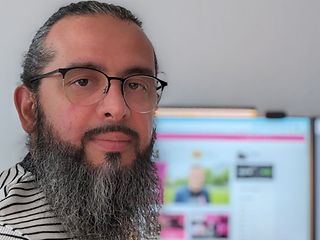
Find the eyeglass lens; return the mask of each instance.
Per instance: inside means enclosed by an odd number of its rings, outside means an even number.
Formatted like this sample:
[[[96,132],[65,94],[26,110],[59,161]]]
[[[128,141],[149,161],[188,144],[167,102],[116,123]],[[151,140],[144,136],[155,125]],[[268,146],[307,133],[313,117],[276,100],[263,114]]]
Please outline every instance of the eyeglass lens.
[[[104,91],[109,89],[107,77],[103,73],[93,69],[81,68],[75,68],[69,70],[64,77],[64,87],[66,95],[71,102],[80,105],[90,105],[96,103],[104,97]],[[122,87],[124,99],[129,108],[138,112],[149,112],[155,108],[161,95],[162,88],[158,86],[160,84],[157,79],[150,76],[139,75],[135,76],[132,76],[128,78],[123,82]]]

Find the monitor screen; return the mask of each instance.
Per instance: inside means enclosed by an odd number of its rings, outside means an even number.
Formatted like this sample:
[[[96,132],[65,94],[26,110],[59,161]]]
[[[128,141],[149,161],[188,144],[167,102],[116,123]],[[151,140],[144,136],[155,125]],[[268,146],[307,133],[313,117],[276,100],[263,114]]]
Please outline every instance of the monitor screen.
[[[206,113],[211,109],[204,110],[196,115],[190,113],[190,109],[185,109],[187,114],[183,114],[183,109],[179,109],[179,114],[161,114],[161,108],[156,120],[157,132],[156,148],[158,152],[157,166],[161,182],[162,190],[163,207],[161,211],[160,222],[162,226],[161,235],[162,240],[220,239],[241,240],[307,240],[312,239],[312,175],[311,124],[310,119],[301,117],[289,117],[278,119],[273,119],[257,117],[238,117],[218,118]]]

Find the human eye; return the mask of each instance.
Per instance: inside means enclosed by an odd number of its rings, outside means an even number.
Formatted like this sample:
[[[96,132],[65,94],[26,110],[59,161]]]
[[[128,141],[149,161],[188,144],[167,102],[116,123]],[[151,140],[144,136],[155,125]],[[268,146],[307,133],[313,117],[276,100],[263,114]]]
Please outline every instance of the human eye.
[[[77,86],[84,87],[88,85],[89,83],[89,79],[81,78],[83,79],[78,79],[73,81],[72,84]]]
[[[146,86],[138,82],[131,82],[127,84],[129,85],[128,86],[130,90],[146,90]]]
[[[93,94],[100,89],[102,89],[105,84],[105,76],[101,73],[98,71],[90,69],[82,68],[76,68],[72,69],[68,72],[67,73],[64,78],[64,85],[65,89],[75,95],[81,95],[86,94],[88,95]]]
[[[94,85],[94,80],[92,78],[84,77],[76,77],[78,78],[68,79],[67,84],[68,87],[77,88],[87,88],[91,86],[93,83]]]
[[[131,91],[148,91],[149,88],[148,83],[144,78],[134,77],[127,79],[127,81],[126,88]]]

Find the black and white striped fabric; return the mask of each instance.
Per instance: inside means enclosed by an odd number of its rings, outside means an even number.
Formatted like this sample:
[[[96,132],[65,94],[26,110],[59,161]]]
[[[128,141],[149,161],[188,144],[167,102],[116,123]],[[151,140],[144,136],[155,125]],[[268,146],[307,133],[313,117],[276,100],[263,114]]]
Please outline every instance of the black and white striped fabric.
[[[33,175],[27,171],[19,164],[5,171],[0,174],[0,239],[6,240],[27,239],[33,240],[48,239],[72,239],[65,231],[59,221],[50,209],[46,201],[44,194],[35,185]]]

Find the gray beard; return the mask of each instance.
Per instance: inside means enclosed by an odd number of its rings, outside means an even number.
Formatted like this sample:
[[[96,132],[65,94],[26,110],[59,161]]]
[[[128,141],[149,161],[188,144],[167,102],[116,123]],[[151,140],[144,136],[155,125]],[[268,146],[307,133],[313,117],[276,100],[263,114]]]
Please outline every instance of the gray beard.
[[[160,205],[160,189],[155,164],[151,161],[153,145],[155,140],[155,133],[149,146],[140,153],[136,145],[136,158],[132,165],[125,167],[120,164],[121,153],[106,153],[104,164],[97,166],[91,166],[85,158],[83,143],[88,139],[96,134],[111,131],[122,131],[130,135],[139,142],[138,134],[123,126],[106,126],[91,130],[83,136],[81,148],[60,139],[50,124],[46,122],[45,117],[39,106],[37,112],[37,129],[28,142],[31,159],[25,164],[35,177],[39,187],[44,193],[51,208],[61,221],[67,232],[77,239],[117,239],[121,240],[134,239],[154,239],[158,237],[160,232],[160,226],[158,220]]]

